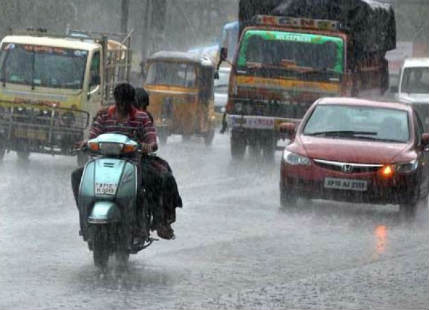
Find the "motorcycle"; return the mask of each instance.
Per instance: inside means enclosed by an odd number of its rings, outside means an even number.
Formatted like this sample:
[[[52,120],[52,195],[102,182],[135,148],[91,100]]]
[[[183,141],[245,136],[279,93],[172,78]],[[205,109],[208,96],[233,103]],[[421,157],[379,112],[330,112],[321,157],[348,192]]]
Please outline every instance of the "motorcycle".
[[[123,133],[106,133],[88,141],[86,149],[91,156],[84,168],[79,190],[78,201],[81,234],[92,252],[95,266],[103,269],[107,267],[109,257],[115,255],[117,261],[121,264],[127,264],[130,254],[135,254],[149,246],[155,240],[150,237],[150,229],[153,219],[142,188],[139,164],[142,154],[140,144]]]

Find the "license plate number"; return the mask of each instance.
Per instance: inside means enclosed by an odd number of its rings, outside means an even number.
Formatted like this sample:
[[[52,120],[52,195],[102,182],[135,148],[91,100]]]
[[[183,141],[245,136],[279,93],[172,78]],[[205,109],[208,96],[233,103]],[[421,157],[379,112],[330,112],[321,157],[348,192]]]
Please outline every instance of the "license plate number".
[[[324,185],[325,188],[330,189],[350,190],[357,191],[366,191],[367,189],[367,181],[361,180],[350,179],[332,178],[325,178]]]
[[[95,185],[95,194],[98,195],[116,195],[117,185],[115,184],[97,183]]]

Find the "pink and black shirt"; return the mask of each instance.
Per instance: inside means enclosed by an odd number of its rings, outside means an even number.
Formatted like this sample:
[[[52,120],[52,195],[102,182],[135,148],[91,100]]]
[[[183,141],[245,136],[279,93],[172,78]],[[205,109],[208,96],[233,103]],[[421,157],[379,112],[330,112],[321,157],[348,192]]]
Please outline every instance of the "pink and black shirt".
[[[134,131],[140,143],[152,144],[156,144],[157,139],[156,130],[150,118],[146,112],[130,107],[129,116],[126,120],[119,120],[117,117],[115,105],[99,111],[91,126],[89,136],[90,139],[94,138],[101,134],[111,132],[123,132],[128,135]]]

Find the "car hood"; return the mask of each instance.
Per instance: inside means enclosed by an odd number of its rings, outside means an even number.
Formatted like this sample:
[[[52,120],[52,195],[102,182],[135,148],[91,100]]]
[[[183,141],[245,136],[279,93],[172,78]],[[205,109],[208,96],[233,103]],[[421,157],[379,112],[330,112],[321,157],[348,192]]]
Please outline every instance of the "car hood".
[[[299,140],[307,156],[313,159],[318,159],[343,162],[355,163],[378,164],[383,164],[390,163],[403,152],[410,150],[412,144],[400,143],[389,143],[355,140],[351,140],[335,138],[326,138],[301,136]]]

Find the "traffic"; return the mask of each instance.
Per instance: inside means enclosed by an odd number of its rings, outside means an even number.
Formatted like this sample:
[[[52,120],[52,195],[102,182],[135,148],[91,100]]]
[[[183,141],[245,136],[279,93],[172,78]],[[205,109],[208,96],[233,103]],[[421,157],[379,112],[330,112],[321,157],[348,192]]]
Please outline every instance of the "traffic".
[[[77,308],[220,309],[327,309],[340,308],[349,309],[394,307],[423,309],[429,302],[428,227],[429,185],[429,57],[411,57],[404,59],[394,84],[388,54],[397,48],[397,15],[393,5],[380,1],[354,0],[347,3],[328,1],[238,0],[236,14],[219,31],[218,41],[205,47],[160,48],[154,43],[137,65],[133,30],[119,33],[72,30],[68,27],[65,33],[33,28],[13,30],[0,41],[0,171],[5,180],[0,186],[0,247],[5,251],[0,269],[0,308],[13,309]]]

